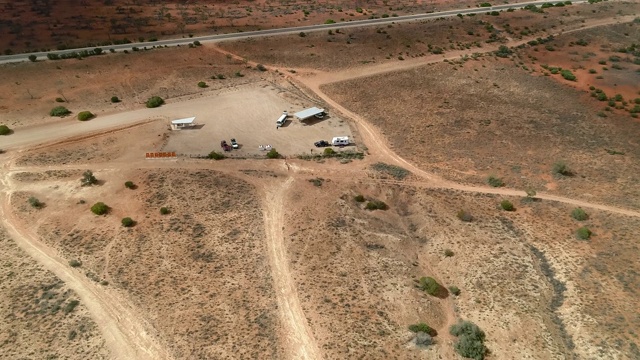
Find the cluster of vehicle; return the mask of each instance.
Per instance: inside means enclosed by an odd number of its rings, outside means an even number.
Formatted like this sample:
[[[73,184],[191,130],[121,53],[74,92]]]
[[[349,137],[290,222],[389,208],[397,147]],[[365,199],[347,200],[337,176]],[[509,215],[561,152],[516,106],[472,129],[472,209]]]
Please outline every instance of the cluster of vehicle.
[[[237,142],[235,138],[231,138],[233,139],[230,139],[230,145],[226,140],[222,140],[221,143],[221,148],[225,151],[227,152],[232,150],[233,149],[237,149],[239,148],[239,144]]]
[[[338,147],[347,146],[351,143],[350,142],[349,137],[347,136],[343,136],[339,137],[334,137],[331,142],[331,143],[325,140],[319,140],[313,144],[317,147],[340,146]]]

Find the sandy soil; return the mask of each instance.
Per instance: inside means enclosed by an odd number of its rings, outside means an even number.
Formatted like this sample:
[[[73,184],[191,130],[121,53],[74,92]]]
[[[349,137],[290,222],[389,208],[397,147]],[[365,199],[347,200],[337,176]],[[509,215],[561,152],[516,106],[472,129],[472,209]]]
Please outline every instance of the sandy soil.
[[[100,332],[83,303],[78,301],[78,295],[58,278],[38,264],[23,251],[1,229],[0,234],[0,249],[2,256],[0,271],[1,284],[0,289],[0,310],[3,320],[0,324],[0,341],[2,345],[0,353],[1,358],[26,358],[107,359],[111,358]]]

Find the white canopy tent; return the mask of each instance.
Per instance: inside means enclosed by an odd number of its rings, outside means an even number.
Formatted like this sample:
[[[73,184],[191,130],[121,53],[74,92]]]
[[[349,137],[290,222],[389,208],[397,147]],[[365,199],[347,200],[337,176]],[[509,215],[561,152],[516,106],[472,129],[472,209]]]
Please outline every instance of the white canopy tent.
[[[322,109],[316,107],[312,107],[301,111],[294,114],[296,118],[297,118],[302,121],[315,116],[318,115],[324,115],[325,111],[326,110]]]

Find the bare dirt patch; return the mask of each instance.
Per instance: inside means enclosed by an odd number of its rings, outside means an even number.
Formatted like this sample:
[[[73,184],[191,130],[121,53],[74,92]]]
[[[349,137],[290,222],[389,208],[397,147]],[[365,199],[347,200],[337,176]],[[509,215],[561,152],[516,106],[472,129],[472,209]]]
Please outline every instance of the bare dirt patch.
[[[0,288],[0,310],[3,320],[0,325],[0,341],[2,348],[0,355],[7,358],[26,358],[34,356],[38,358],[97,359],[106,359],[110,358],[99,330],[83,304],[78,301],[78,296],[59,279],[29,258],[6,234],[2,228],[0,232],[0,250],[2,254],[0,273],[2,280]]]
[[[638,173],[639,145],[635,139],[640,133],[639,123],[615,114],[604,120],[587,107],[591,99],[571,88],[544,77],[531,77],[524,71],[506,63],[482,60],[478,62],[468,62],[463,66],[442,63],[437,65],[328,85],[324,88],[336,100],[380,127],[398,153],[413,162],[451,179],[482,183],[491,175],[502,178],[508,187],[548,190],[605,203],[615,203],[637,208],[637,183],[633,174]],[[552,176],[554,162],[565,160],[575,176]],[[605,149],[615,149],[625,155],[612,155]]]

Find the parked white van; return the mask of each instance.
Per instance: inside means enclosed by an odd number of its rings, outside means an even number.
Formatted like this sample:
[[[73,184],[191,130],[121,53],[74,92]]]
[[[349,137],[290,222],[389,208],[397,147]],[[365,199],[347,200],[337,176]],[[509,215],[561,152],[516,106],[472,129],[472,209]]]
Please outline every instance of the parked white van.
[[[288,112],[286,111],[285,110],[281,116],[280,116],[276,122],[277,126],[277,127],[281,127],[286,123],[288,116]]]
[[[334,137],[332,140],[332,145],[335,146],[345,146],[350,144],[349,137],[347,136],[342,136],[340,137]]]

